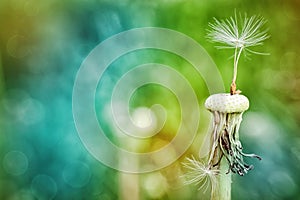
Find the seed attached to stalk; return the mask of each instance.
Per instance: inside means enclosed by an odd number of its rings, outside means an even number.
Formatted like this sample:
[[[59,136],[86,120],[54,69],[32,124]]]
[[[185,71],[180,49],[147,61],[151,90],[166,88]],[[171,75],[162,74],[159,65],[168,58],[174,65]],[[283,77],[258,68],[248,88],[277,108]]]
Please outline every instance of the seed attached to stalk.
[[[234,49],[234,56],[233,66],[234,64],[233,73],[233,77],[230,89],[230,94],[238,94],[241,92],[235,88],[237,88],[236,83],[238,67],[238,63],[242,52],[246,54],[252,53],[256,54],[265,55],[269,54],[257,52],[249,49],[251,47],[263,45],[263,41],[269,38],[269,35],[267,34],[267,30],[261,30],[266,22],[262,17],[254,16],[249,18],[245,15],[244,19],[239,24],[235,13],[235,16],[225,20],[220,20],[214,19],[216,23],[210,23],[209,25],[211,29],[207,36],[212,42],[216,42],[224,45],[222,46],[217,46],[217,48],[222,49]]]

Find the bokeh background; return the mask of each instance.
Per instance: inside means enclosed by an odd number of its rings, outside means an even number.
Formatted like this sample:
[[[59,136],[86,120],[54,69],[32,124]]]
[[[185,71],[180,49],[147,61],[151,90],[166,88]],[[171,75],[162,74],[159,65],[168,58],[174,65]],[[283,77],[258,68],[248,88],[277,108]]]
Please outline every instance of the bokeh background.
[[[117,33],[134,28],[151,26],[169,28],[183,33],[194,39],[206,49],[220,69],[227,91],[232,77],[232,51],[218,50],[205,37],[209,22],[213,22],[213,17],[220,18],[231,17],[235,11],[252,15],[261,15],[268,21],[266,25],[271,36],[259,50],[270,53],[270,56],[253,55],[247,58],[242,57],[239,65],[238,86],[249,99],[251,103],[250,109],[245,113],[241,129],[241,139],[246,151],[257,153],[263,157],[263,161],[248,160],[256,166],[254,170],[244,177],[233,175],[232,192],[232,199],[238,200],[271,199],[300,199],[300,73],[299,69],[300,57],[300,2],[296,0],[232,0],[228,1],[220,0],[199,1],[195,0],[155,0],[151,1],[123,0],[110,1],[106,0],[47,0],[43,1],[31,0],[1,0],[0,5],[0,199],[7,200],[60,199],[97,199],[101,200],[118,199],[208,199],[208,195],[197,190],[197,186],[184,186],[180,177],[182,170],[180,164],[186,155],[197,155],[204,137],[210,126],[210,113],[203,108],[204,99],[209,96],[205,83],[197,73],[181,59],[169,53],[151,50],[138,52],[114,63],[107,76],[119,75],[118,66],[131,61],[133,66],[151,61],[172,65],[190,81],[197,95],[201,112],[199,132],[193,144],[184,156],[170,166],[155,172],[144,174],[126,174],[104,166],[87,152],[77,134],[72,115],[72,90],[77,71],[84,59],[92,49],[102,41]],[[106,127],[108,137],[118,145],[131,151],[146,152],[160,148],[170,142],[176,132],[180,115],[178,104],[174,95],[162,88],[153,86],[142,88],[136,92],[130,106],[131,109],[156,103],[162,103],[168,111],[169,117],[165,127],[161,133],[150,139],[142,141],[121,141],[110,128],[109,119],[100,113],[99,118]],[[97,108],[101,109],[101,99],[98,99]]]

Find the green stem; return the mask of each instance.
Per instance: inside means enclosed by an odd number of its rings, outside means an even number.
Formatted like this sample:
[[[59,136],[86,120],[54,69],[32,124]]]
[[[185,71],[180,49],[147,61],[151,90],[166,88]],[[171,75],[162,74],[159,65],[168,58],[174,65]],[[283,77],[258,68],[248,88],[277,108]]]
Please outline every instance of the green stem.
[[[230,171],[227,175],[226,173],[228,172],[228,164],[226,159],[223,155],[223,157],[220,163],[219,164],[220,173],[217,177],[217,185],[215,189],[211,191],[211,200],[230,200],[231,198],[231,173]]]

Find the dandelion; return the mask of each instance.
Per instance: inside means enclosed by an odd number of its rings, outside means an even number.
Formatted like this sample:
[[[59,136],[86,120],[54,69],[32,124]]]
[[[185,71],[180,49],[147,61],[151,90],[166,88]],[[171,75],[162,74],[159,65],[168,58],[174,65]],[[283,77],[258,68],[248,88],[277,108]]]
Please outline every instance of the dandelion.
[[[231,48],[235,49],[234,54],[234,64],[233,77],[231,86],[230,91],[231,89],[231,94],[237,94],[241,92],[236,90],[236,83],[238,63],[240,56],[243,51],[250,53],[266,55],[267,54],[254,51],[248,48],[251,47],[263,45],[263,41],[270,37],[267,33],[267,30],[263,30],[263,27],[267,21],[262,18],[263,17],[253,16],[249,18],[245,15],[244,19],[242,19],[239,25],[236,14],[235,17],[230,17],[229,19],[221,20],[214,19],[216,23],[210,23],[209,26],[211,29],[208,33],[208,38],[213,42],[224,44],[224,46],[216,46],[219,48]]]
[[[185,184],[202,184],[199,189],[203,188],[207,191],[208,185],[211,185],[211,200],[231,200],[231,172],[243,176],[254,167],[248,164],[244,161],[244,157],[252,157],[261,160],[260,157],[254,154],[248,154],[244,153],[241,141],[239,139],[239,128],[242,121],[242,115],[249,107],[249,101],[247,97],[240,94],[240,90],[236,90],[236,83],[238,62],[242,52],[258,54],[265,54],[250,50],[251,47],[260,46],[269,36],[266,30],[262,30],[266,21],[261,17],[253,16],[249,18],[245,15],[244,19],[239,23],[236,16],[223,20],[219,20],[215,19],[215,22],[209,24],[211,29],[208,34],[208,38],[224,45],[217,48],[225,48],[234,49],[233,78],[230,87],[230,93],[224,93],[214,94],[208,97],[205,102],[205,106],[213,115],[212,130],[209,134],[199,154],[202,158],[207,157],[206,165],[193,158],[189,159],[182,165],[189,171],[184,175],[186,179]],[[202,150],[208,153],[201,153]],[[207,143],[208,148],[205,147]]]
[[[203,163],[197,160],[192,156],[192,158],[186,158],[187,162],[183,163],[184,168],[189,171],[183,176],[185,179],[184,184],[188,185],[189,184],[201,185],[198,189],[199,190],[204,189],[205,193],[208,189],[209,185],[211,185],[211,190],[215,190],[215,189],[217,185],[217,175],[219,174],[219,170],[217,169],[213,169],[212,166],[206,165]]]

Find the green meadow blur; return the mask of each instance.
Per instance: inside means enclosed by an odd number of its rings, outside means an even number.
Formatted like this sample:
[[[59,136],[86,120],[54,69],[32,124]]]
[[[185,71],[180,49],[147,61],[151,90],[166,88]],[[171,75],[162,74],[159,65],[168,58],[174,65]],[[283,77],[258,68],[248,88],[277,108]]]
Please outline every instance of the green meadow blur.
[[[172,66],[189,80],[197,96],[201,113],[198,133],[192,145],[184,155],[170,166],[154,172],[143,174],[127,174],[107,167],[90,155],[80,140],[75,127],[72,112],[72,91],[77,72],[82,62],[94,47],[109,37],[126,30],[141,27],[162,27],[178,31],[192,38],[205,48],[216,64],[222,76],[227,93],[231,82],[233,66],[233,50],[218,50],[206,38],[208,23],[213,22],[213,18],[226,18],[240,12],[264,17],[267,21],[266,27],[271,37],[261,46],[254,50],[268,52],[269,56],[254,55],[242,56],[239,65],[237,85],[250,100],[250,109],[244,114],[240,132],[240,136],[246,152],[253,152],[263,157],[262,161],[246,160],[256,168],[244,177],[233,174],[232,193],[232,200],[277,199],[300,199],[300,193],[300,26],[300,3],[296,0],[285,1],[281,0],[233,0],[229,1],[219,0],[202,1],[194,0],[156,0],[152,1],[122,0],[111,1],[107,0],[47,0],[43,1],[31,0],[1,0],[0,5],[0,199],[7,200],[85,199],[89,200],[140,199],[164,199],[168,200],[209,199],[209,192],[198,191],[196,185],[184,186],[182,178],[183,170],[180,164],[186,156],[193,155],[197,156],[204,137],[210,126],[210,114],[203,106],[205,99],[210,95],[202,78],[195,70],[182,59],[170,53],[148,49],[131,53],[116,60],[104,75],[105,80],[113,79],[98,87],[98,96],[95,103],[99,120],[111,141],[120,147],[135,152],[147,152],[157,150],[170,142],[175,135],[180,122],[180,106],[174,95],[169,91],[156,85],[143,87],[135,92],[130,102],[130,111],[142,107],[148,107],[155,103],[162,104],[169,114],[165,126],[159,134],[151,138],[140,141],[136,139],[122,139],[110,128],[111,118],[105,113],[104,102],[109,101],[114,80],[123,75],[120,66],[131,66],[144,63],[155,62]]]

